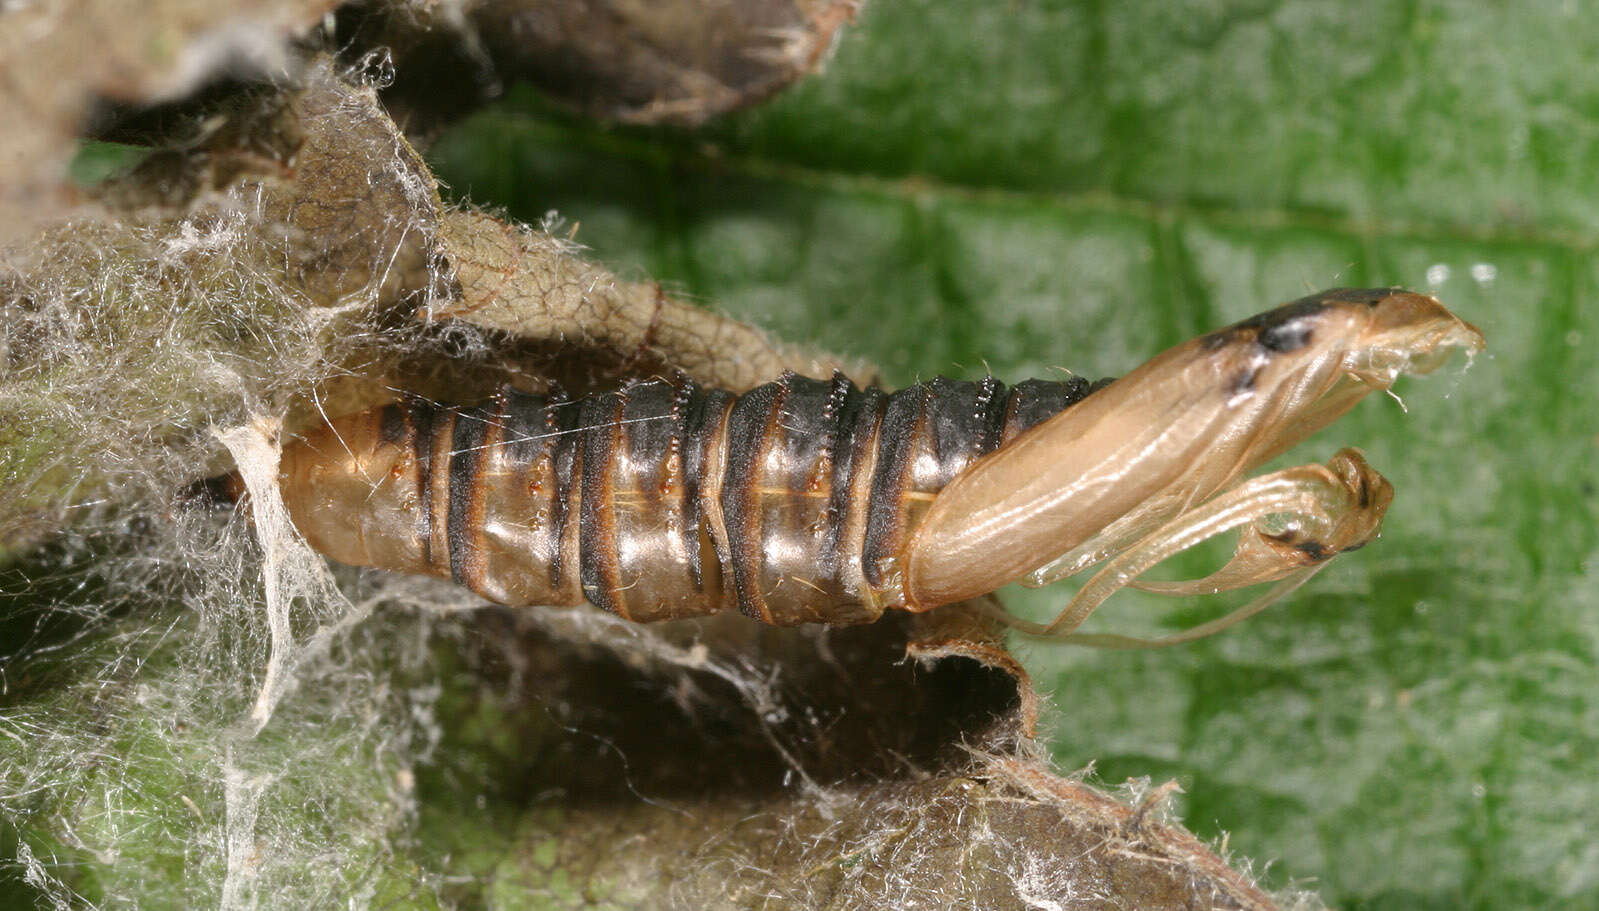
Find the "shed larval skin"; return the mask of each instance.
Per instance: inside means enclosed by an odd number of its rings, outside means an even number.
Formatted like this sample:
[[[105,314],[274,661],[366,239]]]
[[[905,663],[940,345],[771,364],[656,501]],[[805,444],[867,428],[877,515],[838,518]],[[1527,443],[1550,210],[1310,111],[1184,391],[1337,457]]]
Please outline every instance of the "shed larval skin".
[[[1036,633],[1107,646],[1163,645],[1214,632],[1286,595],[1332,558],[1376,538],[1393,489],[1354,449],[1341,450],[1330,461],[1248,478],[1249,473],[1337,418],[1367,394],[1389,388],[1400,374],[1434,371],[1456,350],[1481,351],[1483,336],[1430,297],[1395,289],[1338,289],[1307,297],[1170,349],[1116,381],[930,381],[895,393],[790,375],[740,395],[701,387],[684,377],[646,381],[580,399],[506,391],[484,405],[463,409],[410,400],[333,420],[284,450],[279,482],[291,516],[312,547],[343,563],[449,578],[500,604],[595,605],[642,622],[733,610],[773,624],[870,622],[889,609],[921,610],[981,596],[1020,578],[1041,584],[1104,564],[1053,623],[1015,625]],[[1204,594],[1275,582],[1262,596],[1224,619],[1158,641],[1076,634],[1081,621],[1116,590],[1129,586],[1178,595]],[[1242,528],[1234,557],[1217,573],[1189,582],[1141,582],[1147,569],[1211,536]]]

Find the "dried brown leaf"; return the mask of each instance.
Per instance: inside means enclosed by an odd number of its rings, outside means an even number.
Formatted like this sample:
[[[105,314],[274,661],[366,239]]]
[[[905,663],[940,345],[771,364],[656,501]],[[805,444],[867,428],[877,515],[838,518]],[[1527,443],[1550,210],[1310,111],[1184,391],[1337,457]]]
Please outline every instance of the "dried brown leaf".
[[[788,369],[824,377],[838,362],[795,354],[770,341],[760,330],[668,296],[656,282],[625,282],[607,270],[579,258],[570,244],[546,232],[511,224],[478,211],[447,213],[440,226],[441,251],[451,264],[459,300],[431,308],[431,319],[456,319],[526,339],[556,341],[584,348],[604,348],[641,357],[658,358],[708,384],[742,391],[772,379]]]
[[[337,4],[331,0],[63,0],[8,5],[0,10],[0,122],[7,126],[0,134],[0,211],[9,214],[0,224],[0,245],[70,210],[76,201],[65,185],[66,169],[94,97],[138,104],[179,97],[219,74],[238,73],[286,74],[293,66],[286,44],[292,37],[317,24]]]
[[[496,745],[503,765],[489,775],[547,795],[522,816],[521,829],[485,885],[510,906],[589,901],[617,908],[1007,908],[1274,909],[1275,902],[1167,817],[1174,783],[1120,800],[1082,782],[1054,775],[1019,725],[1032,694],[1025,677],[1003,666],[1005,655],[977,610],[956,610],[944,618],[889,617],[873,625],[840,630],[772,629],[736,617],[641,627],[583,610],[537,615],[500,610],[450,653],[484,680],[476,698],[495,707],[454,706],[453,716],[539,719]],[[475,766],[445,761],[463,795],[482,791]],[[921,638],[931,633],[953,636],[936,646]],[[921,648],[921,661],[896,660]]]
[[[860,0],[739,0],[710,4],[692,0],[639,3],[628,0],[475,0],[466,3],[413,5],[373,2],[357,6],[354,44],[358,47],[390,46],[399,62],[398,78],[387,99],[408,129],[425,131],[465,113],[514,82],[530,82],[551,97],[593,117],[630,123],[698,125],[710,118],[760,102],[821,67],[844,25],[854,18]]]

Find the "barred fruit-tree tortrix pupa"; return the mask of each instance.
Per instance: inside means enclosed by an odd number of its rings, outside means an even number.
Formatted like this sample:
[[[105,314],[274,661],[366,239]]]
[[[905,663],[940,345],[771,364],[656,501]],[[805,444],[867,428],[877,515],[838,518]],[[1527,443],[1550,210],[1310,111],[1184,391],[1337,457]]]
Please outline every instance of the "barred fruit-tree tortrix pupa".
[[[597,605],[640,622],[696,616],[733,608],[771,624],[870,622],[887,609],[921,610],[982,595],[1018,578],[1043,583],[1104,563],[1054,622],[1025,630],[1104,645],[1168,644],[1220,629],[1295,589],[1332,557],[1374,539],[1393,489],[1351,449],[1323,465],[1304,465],[1249,479],[1247,474],[1405,374],[1436,370],[1455,349],[1481,350],[1482,335],[1429,297],[1395,289],[1338,289],[1311,296],[1174,347],[1114,382],[960,382],[940,378],[893,393],[790,375],[740,395],[700,387],[684,377],[642,382],[576,400],[506,391],[482,406],[455,408],[410,400],[333,420],[285,448],[279,479],[293,521],[313,547],[344,563],[451,578],[499,604]],[[1277,584],[1229,617],[1157,641],[1073,634],[1084,618],[1118,588],[1132,586],[1176,594],[1211,593],[1268,582]],[[1241,526],[1244,530],[1229,564],[1204,579],[1176,583],[1140,581],[1149,567],[1210,537]]]

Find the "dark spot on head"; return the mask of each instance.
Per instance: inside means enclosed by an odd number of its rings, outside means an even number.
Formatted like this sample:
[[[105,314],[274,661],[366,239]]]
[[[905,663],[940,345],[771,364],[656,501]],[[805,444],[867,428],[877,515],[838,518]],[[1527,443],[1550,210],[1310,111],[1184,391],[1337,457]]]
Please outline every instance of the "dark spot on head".
[[[1284,353],[1300,349],[1309,344],[1313,334],[1311,327],[1307,320],[1296,320],[1262,329],[1257,339],[1260,345],[1269,351],[1276,353]]]
[[[1356,551],[1364,547],[1371,542],[1367,539],[1341,549],[1340,552],[1345,553]]]
[[[1308,318],[1325,311],[1326,305],[1319,296],[1300,300],[1254,316],[1204,337],[1201,346],[1206,351],[1215,350],[1232,342],[1252,339],[1269,352],[1280,353],[1296,350],[1309,343],[1313,331]]]

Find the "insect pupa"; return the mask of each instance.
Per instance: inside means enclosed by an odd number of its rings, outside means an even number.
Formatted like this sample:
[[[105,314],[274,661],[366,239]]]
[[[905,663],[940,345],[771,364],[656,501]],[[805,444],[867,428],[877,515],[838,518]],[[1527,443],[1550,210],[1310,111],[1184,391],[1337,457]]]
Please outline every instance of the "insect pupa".
[[[1056,619],[1048,624],[1012,623],[1034,633],[1109,646],[1166,645],[1215,631],[1263,608],[1301,585],[1335,556],[1375,539],[1393,488],[1351,448],[1322,465],[1304,465],[1250,478],[1249,473],[1334,420],[1371,392],[1389,389],[1400,374],[1432,372],[1456,350],[1481,351],[1482,334],[1427,295],[1384,289],[1337,289],[1313,295],[1176,346],[1115,381],[931,381],[893,392],[789,374],[741,395],[700,387],[685,377],[641,382],[581,399],[506,391],[478,407],[448,407],[406,401],[335,419],[284,448],[279,483],[294,524],[314,548],[339,562],[451,579],[492,601],[512,606],[593,604],[638,622],[692,617],[733,609],[772,625],[869,623],[887,610],[917,611],[978,597],[1018,579],[1041,584],[1101,566]],[[1185,596],[1268,584],[1264,595],[1223,619],[1156,641],[1075,633],[1102,601],[1126,586]],[[1235,528],[1242,532],[1231,560],[1214,574],[1188,582],[1148,582],[1139,577],[1177,552]]]

